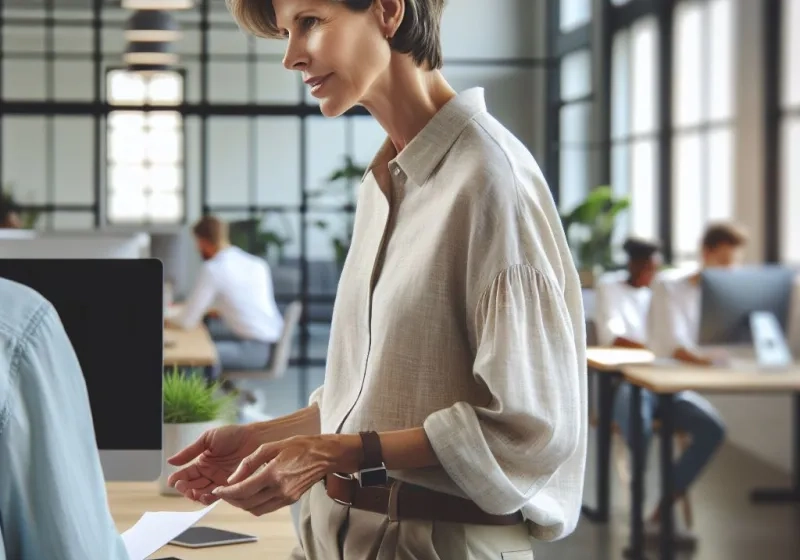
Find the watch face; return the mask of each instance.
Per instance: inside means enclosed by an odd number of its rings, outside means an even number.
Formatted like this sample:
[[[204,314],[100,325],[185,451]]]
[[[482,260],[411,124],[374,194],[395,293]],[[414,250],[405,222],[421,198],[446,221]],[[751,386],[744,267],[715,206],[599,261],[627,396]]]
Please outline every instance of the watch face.
[[[388,482],[388,476],[385,468],[379,467],[380,468],[368,469],[359,472],[359,482],[361,487],[378,486],[386,485]]]

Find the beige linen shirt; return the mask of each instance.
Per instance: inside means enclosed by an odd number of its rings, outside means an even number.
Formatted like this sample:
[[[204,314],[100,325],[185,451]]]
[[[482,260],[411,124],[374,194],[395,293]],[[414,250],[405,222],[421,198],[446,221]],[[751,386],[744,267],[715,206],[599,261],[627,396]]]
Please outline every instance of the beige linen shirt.
[[[481,88],[465,91],[446,104],[398,156],[388,139],[371,164],[360,186],[351,247],[342,273],[334,309],[324,385],[310,397],[321,407],[322,433],[397,430],[423,426],[442,467],[388,473],[394,478],[471,499],[488,513],[505,514],[522,509],[534,537],[549,541],[573,532],[580,513],[586,453],[587,411],[584,317],[580,285],[551,194],[537,164],[525,146],[487,112]]]

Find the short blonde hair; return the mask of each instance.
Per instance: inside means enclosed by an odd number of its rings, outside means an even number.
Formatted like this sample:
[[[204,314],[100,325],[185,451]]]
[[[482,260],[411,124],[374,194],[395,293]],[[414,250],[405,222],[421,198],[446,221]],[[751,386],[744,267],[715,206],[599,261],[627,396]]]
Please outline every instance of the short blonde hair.
[[[410,54],[418,66],[426,65],[430,69],[440,69],[443,64],[443,58],[440,34],[441,20],[446,0],[405,0],[405,11],[403,20],[390,44],[393,50],[406,54]],[[276,23],[276,16],[272,0],[226,0],[229,10],[241,28],[254,36],[268,38],[282,38]],[[377,0],[328,0],[342,3],[351,10],[361,12],[368,10]]]
[[[229,242],[229,229],[227,223],[217,217],[208,215],[203,217],[194,224],[193,228],[193,232],[196,238],[207,241],[217,247]]]

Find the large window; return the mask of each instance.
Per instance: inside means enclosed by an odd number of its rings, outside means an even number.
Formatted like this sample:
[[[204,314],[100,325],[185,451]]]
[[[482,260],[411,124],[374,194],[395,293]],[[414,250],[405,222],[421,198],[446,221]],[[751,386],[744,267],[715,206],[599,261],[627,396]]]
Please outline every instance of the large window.
[[[676,5],[674,16],[673,139],[672,178],[672,243],[675,260],[696,258],[703,229],[709,222],[732,218],[734,211],[734,94],[734,50],[733,37],[735,10],[734,0],[683,0]]]
[[[782,65],[781,118],[781,199],[782,203],[781,236],[782,260],[795,263],[800,262],[800,199],[800,160],[797,155],[800,144],[800,33],[800,0],[783,0],[782,33]]]
[[[568,32],[580,27],[589,23],[592,17],[592,0],[560,0],[559,27],[561,32]]]
[[[139,225],[148,223],[167,224],[181,224],[185,219],[183,118],[177,111],[141,111],[120,110],[109,112],[107,139],[107,218],[109,223]],[[108,100],[111,105],[142,105],[165,106],[179,105],[183,99],[183,79],[181,73],[171,72],[147,74],[118,70],[108,72]]]
[[[656,239],[659,231],[657,206],[658,198],[658,114],[659,95],[657,82],[658,46],[658,27],[654,17],[647,17],[634,22],[630,28],[619,31],[615,34],[612,45],[611,124],[611,182],[614,193],[618,196],[628,196],[631,201],[630,211],[621,215],[614,235],[618,242],[629,234]]]
[[[591,50],[583,49],[562,56],[560,64],[560,83],[561,103],[559,111],[560,144],[559,149],[559,204],[562,209],[568,211],[584,200],[591,188],[592,127],[592,111],[593,113]]]

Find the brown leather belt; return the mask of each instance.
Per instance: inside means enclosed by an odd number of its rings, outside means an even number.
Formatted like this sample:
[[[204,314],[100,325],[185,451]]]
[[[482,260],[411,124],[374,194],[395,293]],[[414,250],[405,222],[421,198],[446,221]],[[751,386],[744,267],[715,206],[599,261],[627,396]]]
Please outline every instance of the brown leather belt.
[[[420,520],[481,525],[514,525],[522,522],[523,518],[520,512],[507,515],[493,515],[485,512],[470,500],[434,491],[414,485],[391,479],[388,485],[375,487],[360,487],[358,481],[345,475],[334,474],[326,476],[325,485],[328,496],[339,504],[388,516],[391,521],[410,520]]]

